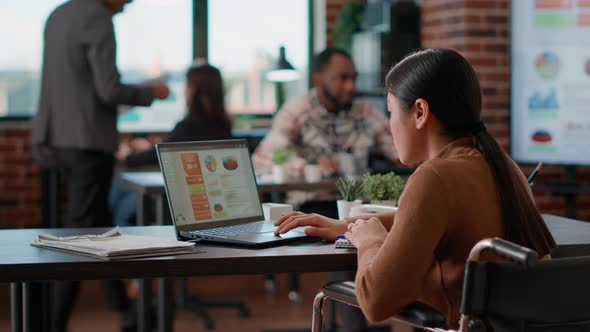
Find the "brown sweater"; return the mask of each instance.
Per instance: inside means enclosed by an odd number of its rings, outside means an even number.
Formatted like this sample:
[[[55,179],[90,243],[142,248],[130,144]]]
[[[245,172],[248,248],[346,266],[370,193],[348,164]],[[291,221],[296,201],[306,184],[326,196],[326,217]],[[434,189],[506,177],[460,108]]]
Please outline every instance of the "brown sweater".
[[[377,240],[358,248],[358,271],[356,277],[356,291],[361,308],[370,321],[380,321],[397,314],[409,303],[419,301],[430,305],[445,315],[449,326],[456,328],[460,317],[460,305],[465,262],[472,247],[480,240],[487,237],[502,236],[500,205],[491,173],[481,153],[475,149],[471,137],[456,140],[447,146],[434,158],[421,165],[409,179],[394,217],[394,225],[384,225],[390,231],[385,240]],[[523,185],[527,182],[523,174]]]

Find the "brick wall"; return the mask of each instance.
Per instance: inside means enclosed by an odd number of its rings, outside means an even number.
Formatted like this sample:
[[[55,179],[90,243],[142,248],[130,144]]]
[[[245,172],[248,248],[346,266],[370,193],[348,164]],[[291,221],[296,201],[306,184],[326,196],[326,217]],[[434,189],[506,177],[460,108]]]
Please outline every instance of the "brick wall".
[[[344,4],[350,0],[326,0],[326,28],[327,46],[332,46],[332,42],[331,37],[338,17]]]
[[[0,128],[0,228],[11,227],[33,227],[40,225],[40,208],[39,171],[38,167],[32,165],[29,127],[27,123],[21,124],[3,124]]]

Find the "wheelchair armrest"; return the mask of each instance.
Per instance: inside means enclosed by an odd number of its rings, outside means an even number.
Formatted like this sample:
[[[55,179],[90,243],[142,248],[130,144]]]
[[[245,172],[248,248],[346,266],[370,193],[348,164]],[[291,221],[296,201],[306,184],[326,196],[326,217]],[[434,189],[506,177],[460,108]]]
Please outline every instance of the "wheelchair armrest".
[[[446,328],[446,323],[445,318],[440,312],[428,305],[420,302],[415,302],[409,305],[397,316],[400,318],[413,324],[426,327],[439,328]]]
[[[446,327],[445,317],[439,312],[433,308],[423,303],[416,302],[407,306],[396,318],[403,320],[415,325],[429,327]],[[359,306],[356,296],[354,282],[350,281],[337,281],[335,282],[331,282],[325,285],[322,290],[326,296],[340,302],[354,306]]]
[[[505,258],[522,265],[526,267],[531,267],[535,265],[538,259],[538,255],[536,251],[530,249],[502,239],[500,238],[493,238],[491,241],[491,250],[498,255]]]
[[[324,294],[328,297],[340,302],[350,305],[358,307],[359,305],[356,296],[355,290],[355,286],[354,282],[350,281],[334,281],[336,282],[331,282],[325,285],[322,290]]]

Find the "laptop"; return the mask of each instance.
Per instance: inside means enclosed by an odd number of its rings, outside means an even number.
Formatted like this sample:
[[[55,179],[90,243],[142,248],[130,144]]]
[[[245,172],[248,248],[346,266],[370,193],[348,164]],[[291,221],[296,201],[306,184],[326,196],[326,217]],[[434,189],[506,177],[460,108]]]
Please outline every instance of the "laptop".
[[[306,238],[302,228],[292,230],[279,236],[274,235],[275,226],[272,222],[264,219],[255,176],[246,139],[207,141],[172,143],[158,143],[156,149],[165,185],[165,189],[174,226],[179,240],[199,240],[253,247],[266,247]]]

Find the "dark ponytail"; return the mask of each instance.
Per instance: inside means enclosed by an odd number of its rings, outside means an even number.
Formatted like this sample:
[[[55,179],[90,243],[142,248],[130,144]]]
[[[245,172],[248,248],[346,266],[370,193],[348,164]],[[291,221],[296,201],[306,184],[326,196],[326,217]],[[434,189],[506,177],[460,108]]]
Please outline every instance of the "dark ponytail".
[[[481,107],[481,92],[476,73],[466,59],[456,52],[448,49],[428,49],[411,54],[391,69],[386,78],[387,90],[399,100],[403,110],[409,110],[418,98],[424,98],[428,103],[432,112],[445,128],[445,135],[452,138],[473,136],[478,150],[482,153],[491,171],[501,208],[501,214],[504,232],[508,240],[535,250],[542,256],[550,253],[556,244],[535,205],[516,168],[484,126],[480,119]]]

